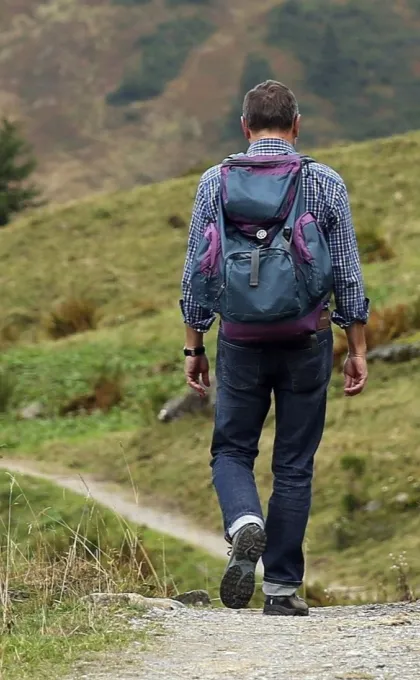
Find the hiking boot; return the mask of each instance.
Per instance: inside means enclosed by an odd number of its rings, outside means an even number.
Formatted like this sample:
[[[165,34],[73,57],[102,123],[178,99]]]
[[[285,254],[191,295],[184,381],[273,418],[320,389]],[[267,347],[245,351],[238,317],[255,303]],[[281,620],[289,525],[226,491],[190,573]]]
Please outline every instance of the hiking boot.
[[[309,607],[305,601],[295,595],[291,596],[272,597],[270,596],[266,597],[263,614],[274,616],[308,616],[309,612]]]
[[[233,538],[230,560],[221,582],[220,595],[222,603],[227,607],[233,609],[240,609],[247,606],[253,595],[255,587],[255,572],[258,561],[265,549],[266,537],[264,530],[256,524],[248,524],[238,531]]]

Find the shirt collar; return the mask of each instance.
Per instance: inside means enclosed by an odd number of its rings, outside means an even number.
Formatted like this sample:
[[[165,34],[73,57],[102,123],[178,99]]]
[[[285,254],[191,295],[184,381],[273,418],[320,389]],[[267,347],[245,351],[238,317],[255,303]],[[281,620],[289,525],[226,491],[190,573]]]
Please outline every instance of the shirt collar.
[[[261,155],[274,155],[291,154],[296,153],[296,151],[292,144],[284,140],[276,138],[264,138],[250,144],[247,153],[248,156]]]

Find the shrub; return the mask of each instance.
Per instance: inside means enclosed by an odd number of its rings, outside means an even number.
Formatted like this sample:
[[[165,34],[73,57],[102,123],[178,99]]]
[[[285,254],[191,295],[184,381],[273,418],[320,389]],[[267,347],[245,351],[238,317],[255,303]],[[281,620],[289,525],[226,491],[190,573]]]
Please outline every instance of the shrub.
[[[334,538],[335,546],[337,550],[342,551],[353,545],[356,537],[356,530],[353,522],[352,522],[345,516],[339,518],[333,525],[334,533]]]
[[[58,303],[46,318],[45,325],[48,335],[54,339],[58,339],[66,337],[73,334],[96,329],[99,318],[99,313],[96,304],[89,300],[81,298],[71,298]]]
[[[23,137],[18,124],[3,117],[0,123],[0,226],[6,226],[14,213],[20,212],[28,207],[36,205],[35,199],[39,196],[39,191],[29,180],[36,167],[36,162],[30,145]]]
[[[117,370],[114,374],[105,370],[95,379],[91,392],[74,398],[61,407],[60,411],[60,415],[90,415],[98,410],[107,413],[121,402],[123,398],[123,381],[121,373]]]
[[[0,345],[5,346],[11,345],[17,342],[25,332],[35,327],[39,320],[38,317],[30,313],[17,311],[6,315],[0,322]]]
[[[366,337],[367,349],[371,350],[381,345],[385,345],[402,336],[411,330],[416,328],[420,320],[420,316],[418,312],[418,306],[420,303],[414,303],[414,305],[408,306],[404,304],[399,304],[394,307],[388,307],[381,310],[371,310],[370,317],[366,329]],[[340,332],[336,337],[334,343],[334,362],[336,366],[340,364],[343,357],[347,351],[347,341],[344,333]]]
[[[346,488],[342,498],[341,503],[345,517],[352,518],[354,514],[364,503],[364,484],[363,479],[366,469],[366,463],[365,459],[359,456],[353,454],[343,456],[340,462],[340,466],[344,473],[346,479],[345,484]]]
[[[119,87],[106,98],[110,105],[124,105],[136,101],[147,100],[159,96],[163,91],[167,83],[177,77],[192,49],[204,41],[213,32],[213,24],[200,17],[186,17],[160,24],[152,35],[144,36],[137,42],[142,51],[141,63],[137,69],[128,71]]]
[[[366,468],[366,463],[365,459],[355,455],[346,455],[341,458],[340,465],[343,471],[350,473],[352,480],[363,476],[365,472]]]

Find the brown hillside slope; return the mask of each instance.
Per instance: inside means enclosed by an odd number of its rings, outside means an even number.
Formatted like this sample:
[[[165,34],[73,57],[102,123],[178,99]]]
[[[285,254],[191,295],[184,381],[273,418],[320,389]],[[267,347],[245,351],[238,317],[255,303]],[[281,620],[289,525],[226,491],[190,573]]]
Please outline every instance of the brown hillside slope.
[[[17,114],[24,120],[41,162],[40,175],[48,196],[60,200],[174,176],[208,155],[217,157],[235,143],[221,143],[221,127],[235,100],[247,56],[254,53],[260,56],[275,75],[289,82],[305,100],[308,138],[320,145],[349,134],[342,128],[335,106],[308,89],[308,70],[301,44],[291,45],[280,34],[276,41],[277,23],[270,40],[269,31],[273,14],[290,0],[199,0],[17,0],[3,0],[0,12],[0,112]],[[417,98],[420,55],[411,34],[416,21],[420,22],[418,0],[387,0],[384,4],[397,22],[395,44],[390,44],[391,58],[402,40],[411,76],[408,85]],[[158,61],[174,37],[162,31],[183,32],[174,58],[169,55],[160,72],[165,82],[156,96],[118,106],[110,105],[106,97],[116,91],[127,76],[138,73],[143,67],[147,79],[154,79]],[[370,91],[368,103],[386,123],[381,135],[413,127],[413,109],[408,110],[399,130],[393,128],[390,110],[399,99],[392,83],[382,83],[373,65],[368,73],[369,59],[378,59],[378,48],[366,57],[366,86]],[[147,62],[144,51],[145,40],[156,40],[157,52]],[[320,9],[318,30],[323,30],[325,0],[313,0]],[[372,0],[371,19],[380,15],[379,0]],[[354,0],[332,4],[357,8]],[[382,27],[384,39],[389,32],[385,22]],[[378,80],[377,86],[371,88],[369,78]],[[171,66],[177,57],[179,62],[170,75]],[[296,0],[297,4],[306,8],[305,0]],[[341,18],[334,15],[333,20],[340,25]]]

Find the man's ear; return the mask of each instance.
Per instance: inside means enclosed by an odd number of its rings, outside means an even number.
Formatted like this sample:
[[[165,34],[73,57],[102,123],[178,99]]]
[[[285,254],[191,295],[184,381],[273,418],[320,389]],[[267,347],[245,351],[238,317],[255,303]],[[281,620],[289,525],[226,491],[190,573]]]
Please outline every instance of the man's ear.
[[[295,139],[299,138],[301,123],[301,115],[297,114],[294,121],[292,130],[294,139]]]
[[[251,137],[251,132],[243,115],[241,118],[241,125],[243,133],[248,142],[249,141]]]

